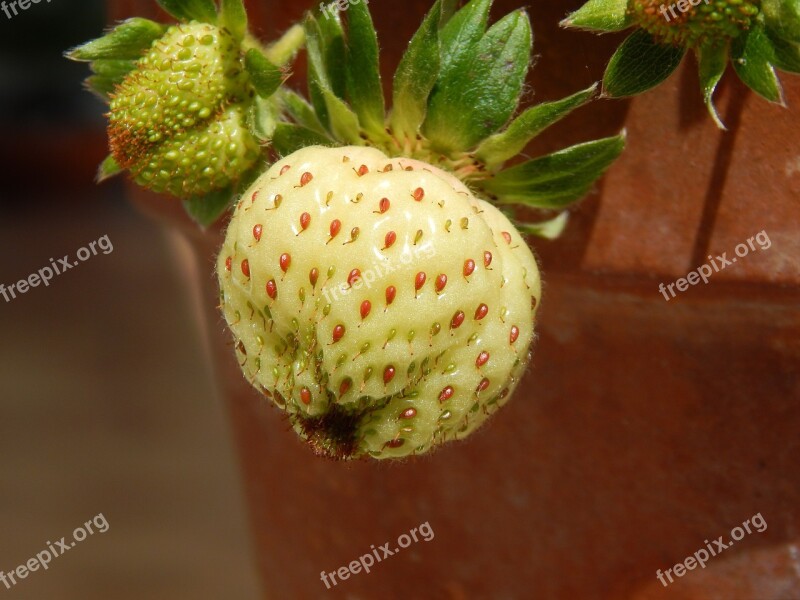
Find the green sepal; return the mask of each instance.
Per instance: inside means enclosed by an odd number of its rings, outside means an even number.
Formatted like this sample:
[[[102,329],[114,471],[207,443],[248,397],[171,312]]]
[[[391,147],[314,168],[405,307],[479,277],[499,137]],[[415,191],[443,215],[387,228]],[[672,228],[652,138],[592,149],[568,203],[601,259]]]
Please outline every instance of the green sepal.
[[[344,31],[339,11],[331,15],[329,14],[317,21],[322,43],[323,56],[325,71],[330,89],[339,99],[346,100],[346,77],[347,50]]]
[[[721,130],[727,129],[719,116],[713,101],[713,94],[726,69],[729,58],[727,45],[712,43],[704,44],[698,51],[699,77],[704,100],[708,110],[714,121]]]
[[[543,222],[535,223],[515,223],[516,227],[521,233],[531,235],[549,240],[553,240],[559,238],[565,229],[569,218],[569,213],[563,210],[559,215],[552,219]]]
[[[488,169],[493,170],[520,153],[531,140],[542,131],[592,99],[598,89],[598,84],[594,84],[589,88],[558,101],[542,103],[527,110],[514,120],[505,130],[490,137],[483,141],[474,154],[485,163]]]
[[[339,98],[344,98],[344,76],[343,71],[338,71],[327,68],[331,57],[337,53],[337,47],[341,48],[342,52],[339,65],[343,64],[344,50],[343,34],[337,17],[325,17],[333,21],[334,25],[326,24],[326,31],[324,35],[319,21],[313,14],[308,13],[304,23],[308,66],[307,71],[309,95],[315,111],[321,123],[326,127],[330,126],[330,117],[328,113],[327,104],[323,90],[327,89]],[[334,90],[338,72],[341,72],[341,91]],[[338,27],[340,34],[339,38],[331,37],[332,27]]]
[[[441,151],[464,151],[473,147],[482,140],[505,125],[517,107],[527,73],[532,48],[533,36],[527,13],[523,10],[517,10],[495,23],[477,45],[473,47],[458,69],[442,75],[431,97],[423,130],[435,148]]]
[[[151,46],[152,42],[163,36],[167,28],[163,25],[144,18],[131,18],[119,24],[102,37],[77,47],[67,52],[65,57],[77,61],[92,61],[104,59],[126,59],[137,60]]]
[[[116,175],[120,174],[123,170],[118,164],[112,155],[110,155],[99,165],[96,177],[97,184],[98,183],[102,182]]]
[[[226,188],[221,190],[213,191],[206,195],[187,199],[182,201],[184,208],[191,218],[203,228],[207,228],[219,219],[228,209],[232,205],[234,198],[234,193],[232,188]]]
[[[800,0],[762,0],[762,9],[767,30],[778,37],[786,41],[796,43],[800,42]]]
[[[499,204],[522,204],[533,207],[557,209],[582,198],[589,190],[592,185],[619,156],[625,147],[625,132],[619,135],[576,145],[542,157],[528,161],[501,172],[494,177],[480,183],[484,190],[497,197]]]
[[[87,78],[85,82],[87,88],[100,96],[105,100],[108,100],[110,95],[123,80],[127,74],[131,72],[135,68],[138,61],[134,60],[100,59],[91,62],[90,67],[94,74]]]
[[[367,4],[363,2],[351,3],[347,12],[347,44],[346,77],[347,97],[351,106],[358,117],[361,127],[370,134],[379,137],[384,136],[385,106],[379,66],[379,52],[377,34]]]
[[[628,10],[628,0],[590,0],[578,10],[570,14],[559,24],[563,27],[605,32],[612,32],[624,30],[633,24],[633,19]]]
[[[773,64],[780,69],[792,73],[800,73],[800,44],[792,43],[777,37],[770,34],[774,55]]]
[[[215,4],[213,0],[156,0],[158,5],[169,14],[178,20],[186,22],[194,20],[213,24],[217,24],[217,13]]]
[[[329,89],[323,88],[321,91],[326,107],[326,111],[330,116],[330,131],[336,139],[348,144],[359,145],[364,145],[364,142],[360,135],[360,129],[358,116],[354,113],[346,103],[336,96]]]
[[[247,71],[250,75],[252,84],[257,94],[263,98],[267,98],[273,95],[278,89],[284,81],[284,74],[281,69],[272,63],[262,52],[252,47],[245,55],[244,65]]]
[[[291,90],[283,89],[279,93],[279,99],[282,104],[284,110],[297,124],[321,134],[326,135],[325,128],[320,122],[312,106],[301,96]]]
[[[241,42],[244,38],[247,32],[248,26],[248,20],[246,11],[243,0],[221,0],[220,7],[220,26],[226,28],[232,35],[236,41]]]
[[[772,63],[775,59],[775,54],[771,43],[762,23],[756,23],[750,31],[733,40],[731,47],[732,64],[739,78],[751,89],[769,101],[780,104],[785,106],[782,89]]]
[[[458,70],[463,62],[468,58],[486,31],[489,13],[493,0],[472,0],[454,15],[441,30],[440,35],[441,45],[440,78],[445,78],[454,70]]]
[[[269,143],[274,134],[275,129],[279,121],[280,115],[279,107],[273,101],[257,96],[247,115],[247,123],[250,130],[259,141],[264,144]]]
[[[650,34],[643,30],[636,30],[620,46],[612,57],[606,69],[603,81],[603,95],[614,97],[623,97],[637,95],[658,85],[670,76],[678,67],[685,53],[685,49],[657,43]]]
[[[420,27],[413,37],[394,75],[393,88],[393,106],[390,121],[395,133],[399,136],[412,137],[416,136],[426,116],[428,99],[439,75],[440,59],[439,24],[442,17],[442,0],[437,0]]]
[[[296,151],[306,147],[315,145],[330,146],[335,143],[330,138],[312,130],[296,124],[281,122],[275,128],[272,140],[272,144],[276,151],[282,156],[286,156]]]

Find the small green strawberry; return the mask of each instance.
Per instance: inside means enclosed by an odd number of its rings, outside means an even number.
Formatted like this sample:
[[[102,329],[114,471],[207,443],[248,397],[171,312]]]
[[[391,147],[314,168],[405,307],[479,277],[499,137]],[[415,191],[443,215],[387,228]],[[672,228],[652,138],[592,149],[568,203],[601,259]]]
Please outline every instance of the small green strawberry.
[[[141,18],[127,20],[105,35],[68,53],[71,59],[89,61],[95,74],[86,83],[109,102],[108,129],[111,156],[101,166],[100,179],[128,169],[139,185],[184,199],[189,212],[205,225],[216,219],[230,203],[230,198],[256,176],[262,159],[267,160],[266,148],[280,108],[274,95],[286,76],[273,61],[283,64],[305,40],[301,27],[291,28],[281,41],[262,53],[256,40],[247,34],[247,20],[241,0],[224,0],[219,8],[210,0],[170,0],[161,6],[183,22],[169,27]]]
[[[492,205],[475,197],[457,178],[423,162],[389,157],[376,149],[353,146],[341,148],[307,147],[277,162],[246,192],[235,211],[218,262],[224,315],[233,330],[240,361],[247,378],[287,412],[295,429],[319,454],[339,458],[367,456],[386,458],[425,452],[440,443],[465,437],[508,400],[528,362],[535,312],[541,292],[538,267],[530,250],[509,220]]]
[[[745,84],[767,100],[784,105],[783,91],[775,69],[800,74],[800,0],[589,0],[585,5],[562,21],[562,26],[599,32],[620,31],[630,27],[638,28],[625,40],[612,57],[604,75],[604,93],[611,97],[625,97],[642,93],[660,84],[676,70],[687,51],[692,50],[697,57],[702,93],[709,112],[718,127],[724,129],[713,102],[713,95],[730,61],[739,77]]]

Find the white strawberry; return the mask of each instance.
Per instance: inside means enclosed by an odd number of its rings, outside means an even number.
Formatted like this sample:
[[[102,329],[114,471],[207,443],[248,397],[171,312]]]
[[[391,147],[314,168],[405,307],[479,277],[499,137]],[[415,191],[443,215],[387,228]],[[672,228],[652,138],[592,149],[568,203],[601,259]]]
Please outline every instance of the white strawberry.
[[[425,452],[436,444],[466,436],[508,399],[525,367],[533,334],[533,318],[540,294],[539,272],[531,251],[505,216],[489,203],[475,198],[458,179],[434,167],[402,158],[390,159],[376,149],[361,147],[328,148],[308,147],[277,162],[246,192],[235,211],[218,263],[225,317],[232,328],[243,369],[249,379],[286,410],[296,430],[320,453],[343,459],[367,454],[381,458]]]

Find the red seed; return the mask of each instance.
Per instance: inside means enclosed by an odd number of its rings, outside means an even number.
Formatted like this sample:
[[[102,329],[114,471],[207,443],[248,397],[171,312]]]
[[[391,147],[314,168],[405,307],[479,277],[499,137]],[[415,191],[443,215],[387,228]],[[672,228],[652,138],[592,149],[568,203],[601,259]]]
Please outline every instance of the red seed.
[[[416,416],[417,412],[415,408],[411,407],[406,409],[400,413],[399,418],[402,419],[410,419]]]
[[[395,374],[395,368],[390,365],[385,368],[383,375],[383,379],[385,384],[387,384],[394,378]]]
[[[346,378],[341,382],[339,390],[339,395],[342,396],[346,394],[349,390],[352,384],[352,380],[350,378]]]
[[[508,244],[511,244],[512,240],[510,233],[506,231],[505,230],[502,234],[505,240]]]
[[[225,262],[225,266],[227,271],[230,272],[232,268],[232,257],[227,257]]]
[[[396,234],[394,231],[390,231],[386,234],[385,239],[385,245],[383,249],[384,250],[388,249],[389,248],[395,243],[396,239]]]
[[[258,224],[254,226],[253,231],[253,235],[256,241],[260,241],[260,240],[262,236],[263,228],[261,224]]]
[[[401,438],[397,439],[396,439],[388,441],[385,445],[386,447],[394,449],[403,446],[405,440]]]
[[[337,236],[341,229],[341,220],[336,219],[331,222],[330,227],[330,238],[332,239]]]
[[[391,305],[395,298],[396,294],[396,287],[390,286],[386,288],[385,294],[386,302],[386,306]]]
[[[306,185],[312,181],[313,179],[313,175],[309,172],[304,172],[301,176],[300,182],[300,186],[302,187]]]
[[[312,268],[310,272],[309,273],[309,280],[313,288],[314,286],[315,288],[318,278],[319,274],[319,270],[316,268]]]
[[[476,367],[480,368],[481,367],[487,363],[490,357],[489,353],[485,351],[482,351],[478,356],[476,360]]]
[[[353,242],[358,239],[358,238],[360,234],[360,229],[359,227],[355,227],[351,230],[350,235],[350,242]]]
[[[454,390],[452,386],[446,386],[441,392],[438,398],[439,402],[444,402],[450,399],[454,395]]]
[[[244,259],[241,264],[241,269],[243,274],[248,278],[250,277],[250,272],[249,261],[246,259]]]
[[[465,315],[463,311],[457,311],[451,320],[450,329],[456,329],[462,325],[465,319]]]
[[[475,262],[471,259],[467,259],[464,263],[463,269],[463,273],[464,277],[468,277],[474,272],[475,268]]]
[[[332,337],[333,343],[337,343],[344,335],[346,331],[344,325],[336,325],[333,330]]]
[[[519,336],[519,330],[517,326],[512,326],[509,339],[511,344],[514,344],[517,340]]]
[[[281,169],[280,174],[281,175],[285,174],[291,167],[290,165],[286,165]]]
[[[362,176],[370,172],[367,166],[362,164],[359,168],[357,172],[358,176]]]
[[[490,383],[490,382],[488,378],[483,378],[476,388],[476,393],[479,393],[485,390],[489,387]]]
[[[427,277],[424,272],[420,272],[416,274],[415,283],[415,290],[418,291],[423,287],[426,281]]]
[[[303,230],[307,229],[310,223],[311,219],[311,217],[309,213],[305,212],[301,214],[300,219],[300,225],[302,230]]]
[[[510,390],[508,389],[510,388],[504,388],[500,394],[499,393],[499,398],[502,399],[503,399],[508,396]]]
[[[439,274],[436,280],[435,288],[438,294],[446,287],[448,279],[445,274]]]
[[[480,320],[484,318],[487,314],[488,312],[488,306],[485,304],[480,304],[477,308],[475,314],[475,320]]]
[[[307,387],[303,387],[300,392],[300,397],[303,404],[308,405],[311,403],[311,394]]]
[[[390,202],[388,198],[382,198],[379,203],[379,212],[382,214],[388,211],[390,207]]]
[[[270,298],[274,300],[277,295],[277,288],[276,283],[274,279],[270,279],[266,284],[266,290],[267,294]]]
[[[484,255],[484,266],[487,268],[491,265],[493,257],[491,252],[485,250]]]
[[[285,253],[280,256],[279,261],[280,266],[281,270],[285,273],[287,272],[291,264],[291,255]]]
[[[531,299],[531,308],[534,309],[537,305],[537,301],[536,297],[532,296]]]
[[[353,269],[348,276],[347,281],[348,285],[352,287],[355,282],[361,278],[361,273],[359,269]]]
[[[425,193],[423,188],[419,187],[414,190],[413,195],[413,196],[416,201],[420,201],[424,199]]]
[[[258,190],[254,192],[251,197],[251,204],[255,202],[259,194],[259,192]]]
[[[368,300],[364,300],[366,301],[363,301],[360,308],[360,312],[362,320],[366,318],[370,313],[371,311],[371,302]]]

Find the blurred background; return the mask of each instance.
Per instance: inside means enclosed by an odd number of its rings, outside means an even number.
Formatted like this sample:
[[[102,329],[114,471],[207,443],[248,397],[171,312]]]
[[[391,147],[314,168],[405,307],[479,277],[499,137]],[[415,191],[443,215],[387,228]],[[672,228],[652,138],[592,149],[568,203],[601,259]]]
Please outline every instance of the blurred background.
[[[0,283],[8,286],[46,266],[107,235],[114,252],[93,257],[55,279],[7,302],[0,296],[0,571],[10,571],[87,521],[102,512],[110,526],[106,533],[92,535],[45,570],[32,573],[10,591],[0,584],[1,597],[32,599],[258,598],[237,462],[233,454],[227,415],[217,395],[186,290],[163,227],[136,212],[125,199],[122,179],[95,186],[94,171],[107,153],[102,103],[81,88],[87,67],[62,59],[62,51],[99,35],[110,20],[104,1],[55,0],[32,5],[11,20],[0,14]]]
[[[27,599],[252,599],[267,589],[273,598],[670,598],[727,600],[800,599],[800,190],[800,77],[783,76],[790,111],[754,98],[729,72],[719,90],[718,105],[730,131],[723,135],[708,119],[697,88],[696,66],[691,59],[658,91],[629,101],[595,102],[537,138],[527,150],[532,156],[627,128],[630,146],[620,161],[577,209],[562,240],[534,243],[545,272],[546,287],[534,364],[517,398],[475,439],[422,461],[389,466],[328,464],[312,458],[233,370],[222,391],[211,371],[183,246],[172,231],[132,206],[122,177],[95,186],[96,165],[107,155],[102,103],[80,87],[88,68],[62,59],[62,51],[97,36],[108,23],[132,15],[159,17],[152,0],[51,0],[0,20],[0,278],[6,287],[107,234],[114,247],[9,302],[0,299],[0,571],[8,572],[101,512],[111,527],[84,542],[2,595]],[[596,82],[621,35],[596,36],[561,31],[557,23],[582,0],[536,0],[528,6],[537,36],[529,100],[556,100]],[[329,593],[318,581],[319,570],[345,564],[363,547],[388,539],[429,518],[437,540]],[[770,528],[708,569],[665,591],[653,576],[760,510]],[[371,7],[381,39],[385,83],[430,2],[372,0]],[[657,289],[764,229],[774,244],[667,304]],[[271,40],[306,10],[306,3],[249,1],[256,32]],[[497,0],[494,18],[523,4],[517,0]],[[200,271],[212,291],[210,256]]]

